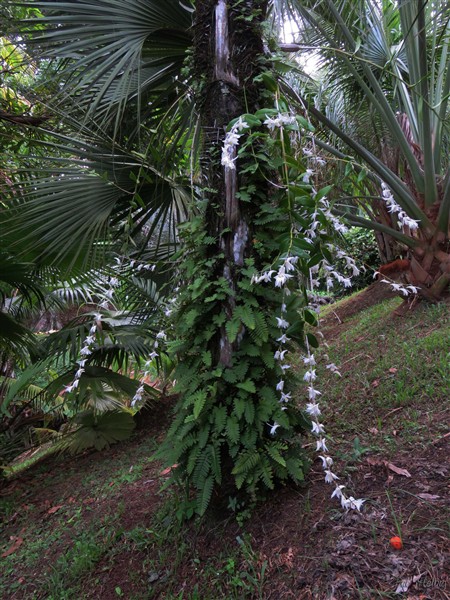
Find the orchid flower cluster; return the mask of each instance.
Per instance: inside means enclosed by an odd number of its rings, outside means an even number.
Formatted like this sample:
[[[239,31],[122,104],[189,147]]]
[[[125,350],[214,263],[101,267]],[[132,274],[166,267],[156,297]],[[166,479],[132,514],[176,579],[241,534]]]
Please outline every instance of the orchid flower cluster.
[[[334,490],[331,495],[331,499],[335,497],[340,500],[342,508],[347,510],[351,509],[360,511],[365,499],[356,499],[352,496],[347,496],[344,490],[345,486],[336,482],[340,479],[332,469],[334,462],[329,453],[326,443],[324,426],[319,420],[321,412],[317,399],[321,395],[320,391],[316,389],[315,384],[317,377],[314,367],[316,364],[314,354],[312,354],[307,340],[306,339],[307,354],[303,358],[304,365],[308,368],[304,376],[304,380],[308,385],[307,389],[309,402],[306,408],[306,412],[310,416],[312,423],[312,432],[316,439],[316,449],[322,462],[322,466],[325,473],[325,482],[334,486]],[[333,362],[325,367],[340,377],[338,369]]]
[[[291,400],[291,393],[285,391],[285,383],[284,374],[292,366],[287,362],[286,355],[289,352],[285,346],[290,340],[286,334],[286,330],[291,326],[285,318],[287,310],[285,300],[291,293],[290,289],[285,285],[293,276],[292,272],[295,271],[295,265],[298,260],[298,256],[288,256],[283,259],[277,271],[273,269],[264,272],[258,276],[253,276],[251,282],[259,284],[263,282],[268,283],[273,283],[276,288],[282,288],[283,292],[283,297],[281,306],[280,317],[276,317],[277,325],[279,329],[279,336],[277,339],[279,346],[274,355],[274,359],[279,363],[279,367],[281,371],[281,377],[276,386],[276,391],[280,393],[279,403],[282,404],[281,410],[287,410],[285,404]],[[270,435],[274,435],[280,426],[275,420],[272,424],[268,423],[270,430]]]
[[[295,116],[290,115],[285,113],[278,113],[277,117],[273,118],[267,117],[263,124],[266,125],[270,131],[274,131],[275,128],[280,128],[286,125],[293,125],[297,123]]]
[[[144,383],[146,378],[150,375],[150,367],[154,359],[160,355],[157,350],[162,342],[163,342],[167,339],[167,335],[163,329],[157,333],[153,346],[153,349],[144,364],[144,371],[139,380],[139,385],[134,396],[132,397],[131,406],[134,407],[136,403],[140,402],[143,397],[145,389]],[[178,298],[172,297],[163,310],[164,315],[168,317],[172,314],[174,306]],[[178,292],[179,288],[177,286],[173,291]],[[153,271],[156,265],[152,265],[151,271]]]
[[[356,264],[355,260],[349,256],[341,249],[327,242],[326,246],[329,251],[335,254],[336,257],[345,261],[347,270],[351,272],[346,276],[339,272],[325,259],[310,269],[310,274],[309,281],[311,294],[314,295],[314,289],[320,286],[319,271],[322,270],[325,272],[325,283],[328,291],[333,287],[335,280],[341,285],[347,288],[352,286],[351,278],[360,274],[360,269]],[[326,235],[327,231],[321,226],[317,210],[310,216],[305,213],[304,217],[310,219],[309,225],[301,231],[304,241],[313,244],[316,237],[322,234]],[[330,204],[325,196],[319,200],[318,204],[321,211],[336,232],[342,234],[348,231],[347,227],[339,218],[332,214]]]
[[[171,298],[170,298],[167,303],[165,307],[163,308],[163,312],[166,317],[169,317],[172,313],[175,307],[175,305],[177,301],[177,297],[175,296]],[[178,293],[180,289],[178,286],[173,289],[174,293]]]
[[[150,367],[153,360],[159,356],[157,350],[161,342],[167,340],[167,334],[162,330],[157,333],[153,346],[153,351],[149,354],[144,366],[144,370],[139,380],[139,385],[134,396],[132,397],[131,406],[133,407],[142,400],[145,390],[145,380],[150,374]],[[146,271],[153,272],[156,268],[156,264],[150,264],[133,260],[129,263],[131,268],[135,267],[137,271]],[[164,310],[165,317],[169,317],[172,312],[172,305],[176,302],[176,298],[172,298]],[[175,291],[179,290],[175,287]]]
[[[416,294],[419,292],[419,288],[413,285],[409,284],[403,284],[396,282],[384,278],[379,281],[381,282],[390,285],[392,290],[396,292],[400,292],[404,296],[406,297],[412,294]],[[374,277],[380,274],[377,270],[374,275]]]
[[[149,264],[142,261],[135,260],[131,260],[129,264],[130,268],[133,269],[135,268],[137,272],[144,271],[148,271],[152,272],[155,270],[156,266],[155,264]]]
[[[64,393],[70,393],[77,389],[82,375],[85,371],[85,366],[89,356],[92,354],[94,345],[96,341],[96,334],[101,328],[102,314],[98,311],[95,315],[89,330],[88,336],[83,340],[82,347],[79,354],[80,358],[76,362],[78,368],[71,383],[64,388]],[[100,309],[107,309],[113,298],[115,289],[119,286],[119,280],[115,277],[110,277],[108,282],[109,286],[104,295],[103,299],[99,302],[98,307]]]
[[[145,369],[139,383],[139,387],[137,388],[136,392],[131,401],[131,406],[134,407],[136,403],[140,402],[142,400],[145,389],[144,383],[146,378],[150,373],[149,369],[153,360],[159,356],[159,353],[155,350],[159,347],[160,341],[168,339],[166,334],[162,329],[156,336],[153,346],[153,351],[149,355],[147,360],[144,365]]]
[[[237,169],[235,163],[237,156],[237,147],[242,136],[242,132],[250,127],[248,123],[241,117],[232,125],[228,133],[226,134],[222,150],[221,163],[224,167],[233,170]],[[281,128],[285,125],[292,125],[297,123],[295,116],[280,112],[276,117],[271,117],[267,116],[263,124],[267,126],[270,131],[272,131],[276,128]]]
[[[320,156],[315,153],[313,149],[305,148],[303,148],[303,153],[307,158],[310,162],[318,166],[322,166],[326,165],[326,160]]]
[[[239,143],[239,140],[242,136],[242,131],[249,128],[249,125],[240,117],[233,125],[227,133],[223,144],[221,163],[224,167],[232,170],[236,169],[235,161],[237,157],[237,147]]]
[[[412,231],[417,230],[419,221],[411,219],[401,207],[397,203],[394,198],[391,190],[386,183],[382,182],[381,185],[382,191],[382,195],[383,199],[387,206],[389,212],[397,215],[398,225],[400,228],[407,227]]]
[[[282,259],[278,269],[268,269],[257,275],[253,275],[251,282],[255,284],[270,283],[282,291],[280,316],[276,318],[279,334],[277,340],[279,346],[274,355],[274,359],[278,362],[281,376],[275,390],[280,394],[279,401],[282,411],[287,409],[286,403],[292,400],[291,392],[285,390],[285,372],[292,367],[285,356],[289,353],[286,345],[290,340],[286,333],[291,324],[285,319],[287,311],[285,300],[291,293],[288,283],[294,276],[298,256],[288,255]],[[360,510],[365,499],[357,499],[352,496],[347,496],[344,490],[345,486],[337,483],[339,478],[332,470],[333,460],[329,454],[325,437],[325,429],[318,419],[321,413],[317,400],[321,393],[314,385],[317,378],[315,357],[310,351],[307,339],[307,355],[302,358],[307,369],[303,379],[308,385],[308,400],[306,411],[312,421],[312,432],[316,437],[316,450],[319,454],[325,474],[325,481],[335,486],[331,497],[339,499],[343,508]],[[354,260],[338,249],[338,258],[344,259],[347,267],[353,274],[346,278],[325,260],[310,269],[309,276],[312,295],[319,284],[317,275],[322,265],[326,273],[327,286],[331,287],[334,279],[346,287],[351,286],[351,276],[356,276],[360,272]],[[241,117],[231,128],[225,139],[222,154],[222,165],[231,169],[235,169],[236,148],[242,135],[240,132],[249,127]],[[343,234],[349,230],[332,212],[329,201],[324,197],[319,200],[319,208],[337,233]],[[318,234],[326,234],[315,210],[309,227],[302,231],[303,239],[312,245]],[[295,123],[296,119],[290,115],[279,113],[275,118],[267,117],[264,123],[271,130]],[[325,164],[324,159],[316,158],[310,150],[303,150],[304,154],[318,166]],[[315,171],[308,167],[303,176],[303,182],[309,183]],[[275,421],[268,424],[270,435],[275,436],[280,424]],[[333,362],[325,367],[332,373],[342,376]],[[293,228],[292,233],[301,233]]]
[[[316,450],[319,454],[325,474],[325,481],[333,485],[335,489],[330,497],[339,499],[343,508],[347,510],[352,509],[360,511],[365,499],[357,499],[352,496],[347,496],[344,491],[345,486],[337,483],[339,478],[332,470],[333,460],[329,454],[325,437],[325,429],[318,419],[321,413],[317,399],[322,393],[314,387],[317,378],[315,357],[310,351],[308,342],[306,339],[307,355],[303,357],[303,362],[307,369],[303,379],[308,385],[308,402],[306,408],[307,414],[311,417],[312,425],[312,433],[317,437],[316,444]],[[286,305],[283,300],[292,293],[286,284],[292,276],[291,271],[295,271],[295,265],[298,260],[297,256],[286,256],[277,271],[270,269],[257,276],[253,276],[252,283],[272,283],[276,287],[283,289],[283,298],[280,317],[276,317],[277,324],[280,334],[277,340],[279,347],[274,355],[274,359],[278,361],[282,376],[276,386],[276,390],[280,395],[279,403],[283,404],[281,410],[287,410],[285,404],[292,400],[291,392],[286,392],[284,373],[291,367],[286,357],[288,351],[285,346],[290,340],[285,333],[291,324],[285,319]],[[274,436],[280,425],[275,420],[272,424],[268,423],[270,435]],[[342,376],[334,363],[330,363],[325,367],[336,375]]]

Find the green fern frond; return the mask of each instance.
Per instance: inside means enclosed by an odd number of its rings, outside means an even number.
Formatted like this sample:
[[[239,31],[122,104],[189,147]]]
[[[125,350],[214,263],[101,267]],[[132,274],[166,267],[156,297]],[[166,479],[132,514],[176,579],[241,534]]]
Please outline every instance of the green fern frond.
[[[287,458],[286,461],[287,470],[290,476],[294,481],[299,482],[304,480],[304,461],[298,458]]]
[[[191,451],[189,454],[186,467],[186,471],[188,475],[192,474],[197,463],[198,458],[201,451],[201,449],[197,446],[195,446]]]
[[[195,394],[195,396],[193,414],[195,419],[197,419],[202,411],[204,407],[207,400],[207,393],[204,391],[200,391]]]
[[[245,410],[244,414],[246,422],[250,425],[254,424],[255,414],[255,407],[254,403],[249,400],[248,399],[245,405]]]
[[[238,318],[242,321],[247,328],[251,330],[255,329],[256,325],[256,321],[254,313],[249,305],[247,304],[236,307],[233,317]]]
[[[282,456],[280,452],[280,446],[277,444],[272,443],[268,443],[265,447],[266,450],[268,455],[277,463],[283,467],[286,467],[286,462],[284,458]],[[285,445],[282,449],[286,449]]]
[[[221,453],[220,448],[221,444],[218,442],[217,446],[212,444],[208,446],[211,457],[211,469],[214,476],[215,481],[219,486],[222,480],[221,461]]]
[[[224,432],[227,420],[227,410],[225,406],[221,405],[215,407],[213,412],[214,428],[214,432],[218,434],[222,434]]]
[[[200,449],[203,449],[207,443],[210,433],[210,426],[208,425],[204,425],[201,429],[198,435],[198,439],[197,442],[199,446]]]
[[[212,493],[214,486],[214,477],[210,475],[204,482],[200,489],[196,499],[197,503],[197,513],[201,516],[205,513],[209,505],[211,499]]]
[[[241,473],[247,474],[254,470],[256,466],[259,462],[261,458],[261,454],[256,450],[243,453],[242,454],[237,461],[232,471],[232,474],[237,475]]]
[[[273,470],[267,458],[263,456],[260,462],[260,468],[258,472],[259,477],[260,477],[264,484],[268,489],[274,489],[273,474]]]
[[[241,419],[244,413],[246,405],[246,400],[243,398],[238,398],[240,397],[234,399],[234,413],[238,419]]]
[[[207,448],[202,450],[198,449],[201,453],[197,460],[193,473],[193,482],[196,488],[200,488],[208,476],[211,470],[211,457]]]
[[[237,444],[239,440],[240,430],[239,424],[237,420],[233,417],[228,417],[226,424],[226,432],[227,436],[231,443]]]

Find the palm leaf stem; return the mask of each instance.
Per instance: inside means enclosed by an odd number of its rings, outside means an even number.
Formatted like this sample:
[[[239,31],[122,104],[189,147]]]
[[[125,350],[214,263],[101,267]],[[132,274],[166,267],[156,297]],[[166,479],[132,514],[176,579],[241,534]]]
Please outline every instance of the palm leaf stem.
[[[448,104],[450,93],[450,79],[449,54],[450,32],[450,16],[444,34],[444,39],[441,52],[439,67],[439,71],[435,88],[435,102],[438,106],[438,114],[434,131],[435,138],[434,143],[434,160],[436,167],[436,172],[440,172],[441,153],[443,138],[443,129],[445,120],[447,113]]]
[[[449,223],[450,217],[450,169],[448,169],[444,181],[444,189],[441,203],[438,217],[437,226],[440,231],[448,234]]]
[[[412,238],[398,231],[383,224],[340,210],[334,210],[333,212],[345,218],[351,225],[365,228],[371,230],[376,230],[391,236],[409,247],[414,248],[420,246],[420,240]]]
[[[425,204],[430,207],[436,200],[438,195],[435,174],[437,166],[434,163],[434,154],[432,146],[432,137],[430,112],[429,99],[430,101],[428,81],[427,49],[425,23],[425,6],[423,0],[418,0],[418,27],[419,67],[420,85],[419,122],[421,122],[422,136],[422,146],[424,161],[424,181],[425,185],[424,194]]]
[[[347,134],[330,120],[311,103],[304,99],[302,101],[311,115],[328,128],[370,165],[380,178],[391,188],[395,195],[398,203],[407,213],[411,218],[420,221],[420,226],[424,233],[432,236],[434,228],[426,215],[419,207],[404,182],[385,166],[383,162],[376,157],[368,150]]]
[[[364,78],[345,55],[341,57],[346,63],[349,69],[366,95],[372,102],[386,122],[400,147],[411,171],[416,186],[419,191],[423,191],[424,187],[424,181],[422,172],[412,151],[408,141],[405,136],[387,99],[383,90],[369,65],[363,60],[355,40],[346,25],[340,13],[332,0],[326,0],[327,5],[350,46],[352,53],[359,61],[365,76],[370,85],[367,84]],[[323,34],[329,37],[317,21],[314,18],[314,25],[320,29]],[[311,15],[307,12],[307,18],[310,19]]]

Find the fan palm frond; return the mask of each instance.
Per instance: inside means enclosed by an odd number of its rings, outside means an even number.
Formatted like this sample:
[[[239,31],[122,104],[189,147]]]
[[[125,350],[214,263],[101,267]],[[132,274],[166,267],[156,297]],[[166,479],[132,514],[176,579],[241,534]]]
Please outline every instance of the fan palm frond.
[[[41,33],[30,30],[31,43],[43,50],[46,58],[57,59],[61,64],[60,75],[66,82],[64,93],[77,98],[77,102],[88,116],[98,113],[104,121],[112,116],[117,129],[126,106],[134,99],[139,113],[143,95],[149,90],[160,89],[171,84],[182,68],[186,51],[191,41],[192,10],[176,0],[167,0],[163,3],[156,0],[130,0],[125,3],[114,0],[104,0],[76,2],[56,2],[48,0],[32,4],[43,12],[44,18],[38,21],[47,28]]]

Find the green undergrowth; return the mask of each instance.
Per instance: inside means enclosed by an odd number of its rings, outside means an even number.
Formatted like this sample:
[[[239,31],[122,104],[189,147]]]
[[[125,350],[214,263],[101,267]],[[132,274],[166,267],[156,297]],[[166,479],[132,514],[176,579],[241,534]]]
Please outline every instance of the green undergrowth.
[[[10,600],[55,600],[115,597],[130,600],[161,598],[168,600],[249,599],[274,597],[273,571],[269,568],[270,558],[260,553],[251,534],[252,520],[238,527],[233,516],[207,514],[200,522],[181,523],[177,516],[177,488],[160,493],[162,468],[150,458],[158,446],[154,433],[147,435],[139,432],[134,439],[97,454],[93,453],[78,459],[54,459],[30,468],[25,479],[10,483],[7,493],[0,494],[0,550],[2,567],[0,571],[0,597]],[[400,304],[399,299],[390,299],[344,319],[339,334],[330,334],[335,322],[327,318],[323,331],[331,343],[319,351],[317,388],[322,391],[321,402],[324,422],[331,437],[329,447],[342,466],[341,474],[356,469],[368,455],[395,460],[395,455],[413,452],[417,457],[445,433],[445,412],[448,408],[450,327],[448,305],[430,306],[424,304],[400,317],[392,313]],[[291,491],[299,501],[299,530],[309,527],[310,497],[314,496],[314,483],[307,489]],[[334,361],[343,377],[332,375],[324,366]],[[340,512],[331,499],[323,511]],[[362,590],[360,598],[375,598],[370,590]],[[330,309],[338,314],[343,304],[337,303]],[[197,539],[210,540],[208,548]],[[145,496],[151,485],[152,494]]]
[[[399,316],[394,312],[402,303],[397,297],[375,305],[344,321],[342,333],[331,342],[329,348],[321,347],[322,364],[317,371],[322,385],[324,413],[329,429],[337,439],[341,438],[346,449],[345,459],[354,458],[373,450],[389,454],[419,446],[425,447],[446,432],[445,412],[449,410],[450,368],[450,324],[448,304],[434,305],[423,304]],[[333,362],[338,366],[342,377],[328,375],[323,364]],[[339,315],[339,302],[331,308]],[[326,337],[330,322],[329,317],[324,332]]]
[[[29,489],[13,485],[10,494],[0,496],[0,548],[2,567],[0,577],[0,598],[44,598],[55,600],[80,597],[80,582],[93,570],[100,560],[109,554],[123,534],[121,522],[125,507],[119,496],[127,487],[143,477],[143,473],[150,463],[156,447],[155,439],[139,436],[139,444],[132,441],[104,452],[85,456],[81,462],[74,459],[68,460],[62,456],[47,463],[36,465],[31,471],[32,481]],[[18,548],[8,554],[15,544]]]

